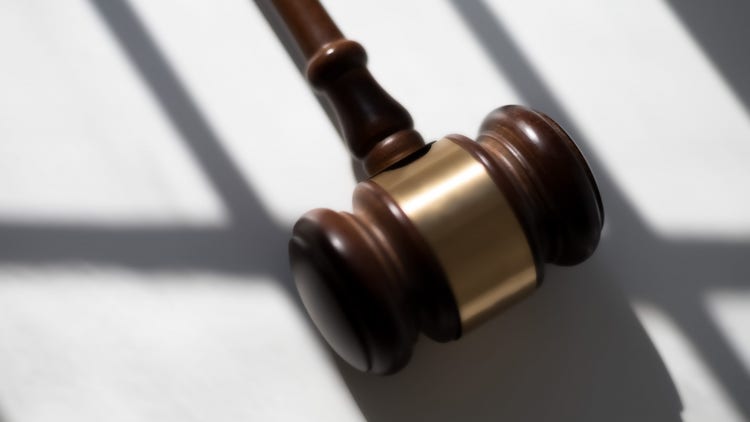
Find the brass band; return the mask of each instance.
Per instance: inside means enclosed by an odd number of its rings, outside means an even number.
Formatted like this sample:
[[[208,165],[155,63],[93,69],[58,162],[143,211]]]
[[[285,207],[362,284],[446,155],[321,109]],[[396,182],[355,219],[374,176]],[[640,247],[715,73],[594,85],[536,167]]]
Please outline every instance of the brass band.
[[[443,139],[434,143],[425,155],[409,165],[381,173],[371,179],[386,190],[410,219],[436,255],[445,272],[458,306],[463,330],[466,331],[485,320],[496,311],[524,296],[534,288],[537,276],[533,258],[526,236],[505,197],[491,179],[484,166],[458,145],[449,139]]]

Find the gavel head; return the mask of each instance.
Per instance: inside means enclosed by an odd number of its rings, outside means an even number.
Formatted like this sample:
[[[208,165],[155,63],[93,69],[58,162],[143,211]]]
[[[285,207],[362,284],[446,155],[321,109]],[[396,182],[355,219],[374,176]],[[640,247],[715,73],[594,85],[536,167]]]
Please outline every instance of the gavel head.
[[[544,263],[572,265],[587,259],[597,246],[603,222],[603,210],[597,187],[587,163],[569,136],[548,116],[521,106],[508,106],[493,111],[482,124],[477,142],[453,134],[433,143],[355,187],[353,213],[318,209],[308,212],[294,226],[290,249],[292,271],[303,303],[322,336],[343,359],[359,370],[380,374],[393,373],[407,363],[419,332],[439,342],[454,340],[501,309],[530,293],[542,282]]]

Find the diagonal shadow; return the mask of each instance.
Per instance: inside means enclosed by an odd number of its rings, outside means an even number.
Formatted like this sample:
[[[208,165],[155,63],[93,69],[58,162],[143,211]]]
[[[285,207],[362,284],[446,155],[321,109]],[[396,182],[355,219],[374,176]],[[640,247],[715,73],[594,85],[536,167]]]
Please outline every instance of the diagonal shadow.
[[[586,280],[617,280],[616,285],[635,297],[654,303],[671,314],[689,334],[705,359],[739,404],[741,397],[748,397],[748,379],[736,355],[713,324],[700,302],[710,279],[721,273],[726,286],[744,286],[748,277],[741,265],[750,249],[747,244],[704,240],[674,242],[659,238],[644,225],[596,160],[591,161],[606,203],[611,232],[592,262],[573,270],[553,270],[564,282],[552,283],[524,306],[514,309],[458,343],[427,351],[432,346],[421,344],[423,359],[414,361],[401,379],[412,377],[408,383],[400,383],[399,378],[365,378],[342,367],[342,372],[365,415],[370,419],[405,420],[407,416],[434,416],[433,420],[454,420],[473,411],[495,421],[498,412],[513,416],[555,417],[568,414],[590,420],[610,416],[619,404],[633,405],[625,396],[643,397],[642,389],[663,401],[642,403],[635,413],[623,412],[624,417],[661,414],[660,420],[674,420],[672,412],[680,406],[672,387],[657,376],[650,379],[652,385],[641,386],[632,375],[665,374],[664,368],[628,307],[618,300],[617,288],[605,283],[590,283]],[[50,263],[87,261],[145,269],[195,269],[244,274],[266,274],[291,289],[285,257],[287,229],[276,224],[223,147],[213,130],[126,0],[90,0],[188,147],[229,211],[232,224],[218,228],[152,227],[102,227],[79,225],[13,225],[0,223],[0,262]],[[528,103],[547,112],[568,128],[573,127],[570,119],[500,24],[481,2],[458,2],[452,2],[503,73],[512,80]],[[615,350],[609,342],[615,329],[625,350]],[[557,395],[543,398],[544,407],[528,400],[539,392]],[[427,385],[435,379],[434,368],[441,368],[443,384]],[[580,377],[575,389],[567,389],[570,377]],[[581,414],[580,404],[590,400],[588,414]],[[494,389],[500,376],[511,380]],[[550,322],[549,312],[560,312],[559,318]],[[502,339],[525,338],[532,341],[507,342]],[[603,385],[624,396],[614,398]],[[436,400],[431,411],[426,400]],[[602,322],[591,316],[609,316]],[[528,408],[514,407],[514,400]],[[499,365],[498,353],[506,362]],[[739,405],[747,416],[748,407]],[[487,394],[478,394],[486,386]],[[570,131],[580,141],[580,134]]]
[[[0,261],[18,263],[95,262],[146,270],[170,270],[195,269],[244,274],[266,274],[292,291],[290,277],[285,260],[288,229],[275,222],[222,145],[219,139],[172,67],[126,0],[89,0],[139,75],[152,92],[158,104],[189,149],[228,211],[230,223],[227,227],[207,228],[173,227],[121,227],[78,225],[33,225],[0,223],[0,235],[5,241],[0,244]]]
[[[750,61],[748,57],[746,40],[750,39],[750,27],[747,23],[747,18],[750,14],[750,3],[743,0],[725,0],[717,2],[713,2],[698,0],[668,0],[666,2],[685,25],[698,44],[702,47],[703,51],[713,62],[718,70],[729,84],[742,103],[746,112],[750,112]]]
[[[502,24],[481,0],[469,1],[450,0],[454,6],[498,68],[514,85],[526,103],[549,114],[567,129],[585,152],[597,178],[607,212],[609,233],[593,260],[586,275],[603,280],[614,280],[629,295],[635,299],[653,304],[669,314],[689,338],[703,360],[726,389],[735,405],[746,417],[750,419],[750,378],[739,357],[707,312],[704,300],[707,293],[718,287],[750,288],[750,275],[746,263],[750,250],[750,243],[705,239],[667,239],[650,230],[614,182],[574,123],[531,64],[514,42]],[[748,66],[735,66],[736,60],[726,68],[741,69]]]

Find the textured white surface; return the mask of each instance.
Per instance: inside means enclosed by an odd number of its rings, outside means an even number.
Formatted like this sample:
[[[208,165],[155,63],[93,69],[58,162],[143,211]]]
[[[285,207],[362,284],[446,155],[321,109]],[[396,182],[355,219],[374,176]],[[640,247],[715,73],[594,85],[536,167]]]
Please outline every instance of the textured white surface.
[[[668,3],[657,1],[432,1],[324,2],[347,35],[366,45],[373,74],[413,113],[417,126],[428,139],[455,132],[473,136],[482,118],[494,107],[508,103],[528,103],[556,117],[578,137],[599,178],[607,210],[606,236],[594,260],[576,269],[550,269],[547,283],[537,295],[455,344],[437,346],[421,339],[411,366],[395,377],[373,379],[336,364],[316,337],[288,287],[284,240],[296,216],[312,207],[348,208],[353,185],[347,156],[325,116],[254,3],[249,1],[25,0],[0,4],[0,341],[0,421],[88,421],[453,420],[675,420],[746,420],[750,415],[748,276],[750,118],[742,99],[699,41]]]

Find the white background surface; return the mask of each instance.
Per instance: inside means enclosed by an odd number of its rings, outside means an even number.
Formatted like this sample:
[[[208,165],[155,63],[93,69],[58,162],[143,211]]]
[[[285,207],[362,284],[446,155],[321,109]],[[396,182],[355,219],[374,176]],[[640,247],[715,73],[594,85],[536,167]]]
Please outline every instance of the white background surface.
[[[750,246],[750,172],[749,61],[743,48],[748,7],[743,2],[655,1],[432,1],[324,2],[345,33],[367,46],[372,72],[412,113],[422,134],[433,139],[452,132],[473,136],[484,115],[506,103],[527,103],[552,115],[577,138],[595,170],[605,202],[607,225],[600,249],[592,260],[574,269],[550,269],[544,287],[531,298],[455,344],[437,345],[421,338],[411,365],[397,376],[382,379],[355,373],[333,360],[298,307],[286,268],[285,242],[295,217],[312,207],[348,208],[353,183],[348,158],[335,132],[256,5],[250,1],[5,0],[0,9],[0,421],[160,421],[637,420],[734,421],[750,419]]]

